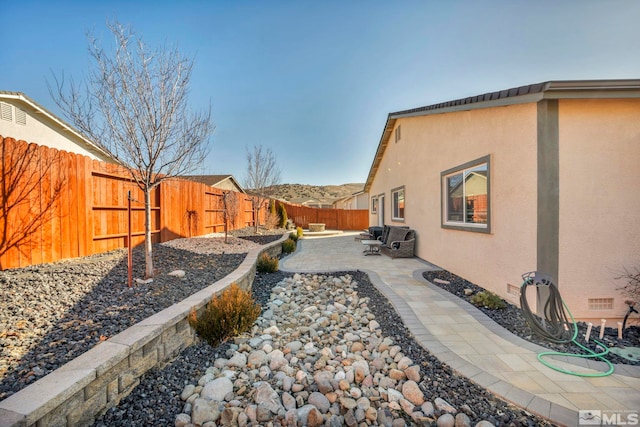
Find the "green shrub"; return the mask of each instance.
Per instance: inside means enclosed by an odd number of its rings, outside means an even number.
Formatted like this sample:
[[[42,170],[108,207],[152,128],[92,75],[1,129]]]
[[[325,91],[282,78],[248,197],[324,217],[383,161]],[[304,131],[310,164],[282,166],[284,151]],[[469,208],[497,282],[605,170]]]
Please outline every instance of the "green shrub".
[[[507,306],[505,302],[497,295],[489,291],[481,291],[471,297],[471,301],[475,306],[485,307],[489,309],[503,309]]]
[[[290,239],[294,241],[295,242],[299,241],[298,240],[298,236],[297,233],[293,232],[291,234],[290,232],[289,239]]]
[[[303,228],[299,226],[298,226],[296,231],[298,238],[302,237],[303,235]]]
[[[213,297],[199,318],[194,308],[190,311],[189,323],[195,330],[198,336],[207,341],[211,346],[215,347],[229,338],[249,330],[257,319],[261,312],[261,306],[255,302],[250,292],[242,290],[238,285],[234,283],[220,294]]]
[[[294,252],[296,248],[296,242],[290,238],[289,238],[282,243],[282,251],[287,254],[290,253]]]
[[[286,210],[284,204],[280,203],[278,206],[278,214],[280,218],[280,228],[284,228],[286,227],[288,218]]]
[[[269,256],[267,253],[262,253],[257,262],[256,267],[257,271],[263,273],[272,273],[278,271],[279,266],[279,262],[278,258]]]

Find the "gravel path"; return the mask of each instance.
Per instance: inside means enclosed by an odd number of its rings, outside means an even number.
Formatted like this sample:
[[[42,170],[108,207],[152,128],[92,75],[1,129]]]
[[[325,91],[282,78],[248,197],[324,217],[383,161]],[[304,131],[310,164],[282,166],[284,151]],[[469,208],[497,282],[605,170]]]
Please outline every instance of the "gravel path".
[[[388,337],[401,348],[402,354],[419,364],[421,373],[420,388],[429,403],[441,399],[449,403],[468,418],[469,425],[474,425],[483,419],[487,426],[543,426],[551,424],[514,406],[507,404],[463,377],[457,375],[447,366],[441,363],[414,339],[391,304],[371,283],[365,273],[357,272],[332,273],[326,277],[351,276],[357,283],[357,294],[360,299],[367,298],[366,305],[380,325],[381,336]],[[173,424],[178,414],[185,410],[185,402],[179,397],[188,384],[197,384],[199,379],[212,367],[217,359],[232,357],[239,348],[231,341],[215,348],[200,342],[184,350],[176,360],[161,369],[153,369],[144,375],[139,386],[116,407],[106,412],[94,425],[102,427],[140,425],[152,426]],[[253,288],[254,296],[266,309],[271,289],[275,286],[282,286],[283,279],[292,275],[280,272],[272,274],[257,274]],[[386,420],[389,427],[395,419],[397,425],[416,425],[405,411],[393,411],[397,415]],[[436,419],[446,414],[445,409],[437,408],[429,416],[423,418],[421,425],[436,425]],[[274,385],[282,380],[282,376],[274,375]],[[322,342],[314,340],[320,348]],[[247,342],[245,337],[237,342]]]

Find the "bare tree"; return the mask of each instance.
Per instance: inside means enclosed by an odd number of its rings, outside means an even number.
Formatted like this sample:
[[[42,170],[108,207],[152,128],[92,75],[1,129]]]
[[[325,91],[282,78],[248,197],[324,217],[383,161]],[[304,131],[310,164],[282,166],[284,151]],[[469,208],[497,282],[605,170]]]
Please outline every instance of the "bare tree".
[[[0,258],[12,249],[17,249],[24,253],[29,247],[30,242],[42,228],[48,224],[54,217],[54,207],[60,198],[66,181],[64,169],[60,167],[61,159],[61,153],[56,150],[47,156],[34,144],[29,144],[0,136],[0,151],[2,158],[0,165]],[[56,174],[51,173],[56,170]]]
[[[193,60],[184,56],[175,48],[162,47],[157,49],[150,49],[131,27],[126,27],[116,22],[106,24],[115,37],[115,45],[111,51],[105,50],[94,36],[88,34],[89,48],[92,64],[87,77],[78,84],[71,80],[68,91],[64,91],[64,79],[55,78],[56,88],[55,93],[49,85],[52,97],[72,123],[95,143],[112,154],[115,158],[128,172],[144,193],[145,215],[145,246],[146,278],[154,275],[151,234],[151,191],[164,180],[192,173],[201,166],[208,152],[208,139],[214,128],[211,116],[211,109],[201,112],[193,112],[188,107],[189,87],[194,64]]]
[[[223,210],[224,229],[225,237],[224,243],[227,244],[228,242],[228,235],[229,223],[234,221],[237,216],[239,212],[239,201],[234,192],[230,191],[227,191],[222,194]],[[232,222],[232,227],[234,224]]]
[[[255,215],[255,230],[258,231],[260,210],[271,195],[272,187],[279,184],[281,172],[277,165],[275,157],[270,148],[264,148],[261,146],[253,146],[253,151],[246,150],[247,170],[245,180],[245,187],[252,196]]]

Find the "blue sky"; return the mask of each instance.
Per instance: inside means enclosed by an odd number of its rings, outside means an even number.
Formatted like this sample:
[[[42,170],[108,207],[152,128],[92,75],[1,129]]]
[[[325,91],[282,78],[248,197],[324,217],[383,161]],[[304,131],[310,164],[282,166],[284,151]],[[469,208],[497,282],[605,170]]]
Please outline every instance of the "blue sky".
[[[90,65],[85,34],[91,30],[108,44],[107,19],[132,25],[149,45],[171,44],[196,60],[191,85],[191,107],[199,110],[211,103],[216,129],[210,141],[211,153],[201,173],[231,174],[242,182],[246,168],[245,149],[258,144],[272,149],[282,170],[282,182],[320,185],[365,182],[388,113],[547,80],[640,78],[640,2],[631,0],[431,1],[326,0],[320,1],[16,1],[0,0],[0,64],[0,90],[20,91],[53,112],[60,114],[49,94],[46,81],[54,74],[80,77]]]

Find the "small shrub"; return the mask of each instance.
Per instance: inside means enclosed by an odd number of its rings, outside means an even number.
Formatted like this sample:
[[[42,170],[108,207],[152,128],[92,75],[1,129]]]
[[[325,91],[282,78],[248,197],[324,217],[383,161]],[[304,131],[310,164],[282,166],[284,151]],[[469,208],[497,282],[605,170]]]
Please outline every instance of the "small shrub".
[[[471,301],[475,306],[485,307],[489,309],[503,309],[507,306],[505,302],[497,295],[489,291],[481,291],[471,297]]]
[[[290,238],[289,238],[282,243],[282,251],[287,254],[290,253],[294,252],[296,248],[296,242]]]
[[[303,228],[298,226],[296,230],[298,238],[302,237],[303,235]]]
[[[263,273],[272,273],[278,271],[279,266],[279,262],[278,258],[272,257],[266,253],[262,253],[257,262],[256,267],[257,271]]]
[[[280,203],[278,206],[278,212],[280,219],[280,225],[279,223],[280,228],[284,228],[286,227],[288,218],[286,209],[284,205],[285,204]]]
[[[267,230],[271,230],[276,228],[279,227],[280,218],[278,214],[273,213],[269,210],[266,214],[266,217],[264,226]]]
[[[207,341],[211,346],[215,347],[229,338],[237,335],[250,329],[261,313],[261,306],[255,302],[250,292],[244,291],[237,284],[233,284],[219,295],[215,295],[207,305],[202,315],[198,317],[196,311],[192,308],[189,318],[189,323],[195,330],[198,336]]]
[[[295,242],[299,241],[298,240],[298,236],[297,233],[293,232],[291,234],[290,232],[289,239],[290,239],[294,241]]]

